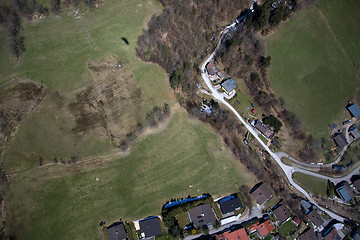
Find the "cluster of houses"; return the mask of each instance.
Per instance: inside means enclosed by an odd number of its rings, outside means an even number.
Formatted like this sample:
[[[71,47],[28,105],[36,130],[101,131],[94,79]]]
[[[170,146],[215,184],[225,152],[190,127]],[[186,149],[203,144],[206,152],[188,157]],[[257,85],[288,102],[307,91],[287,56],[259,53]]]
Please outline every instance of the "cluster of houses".
[[[339,149],[341,149],[348,145],[350,141],[354,141],[360,138],[360,132],[357,126],[354,124],[348,128],[348,132],[350,137],[352,138],[348,139],[347,139],[342,130],[337,131],[333,136],[333,140],[336,145]],[[352,118],[343,122],[344,127],[345,126],[352,123],[353,122],[360,117],[360,108],[355,104],[350,102],[346,107],[346,108],[349,112]],[[332,124],[331,126],[331,130],[336,129],[337,125],[336,124]]]
[[[228,98],[230,98],[234,96],[236,92],[236,81],[231,77],[227,77],[227,75],[217,70],[217,69],[214,63],[213,62],[209,62],[206,66],[206,70],[210,80],[211,80],[214,85],[220,84],[220,85],[222,89],[227,95]]]
[[[283,226],[291,224],[291,228],[287,234],[293,234],[296,232],[297,239],[302,240],[326,239],[324,240],[337,239],[339,240],[344,239],[345,235],[343,230],[345,226],[341,223],[333,222],[327,218],[323,218],[324,214],[315,206],[306,200],[302,199],[299,203],[299,210],[303,212],[309,221],[302,222],[297,216],[293,214],[282,200],[278,201],[269,187],[264,183],[259,183],[254,186],[250,193],[257,204],[257,208],[263,210],[263,215],[259,218],[256,217],[240,224],[237,223],[232,225],[225,221],[228,227],[219,231],[215,231],[216,222],[221,221],[221,225],[225,225],[220,218],[227,219],[234,217],[235,215],[242,216],[237,211],[244,208],[243,203],[237,194],[232,194],[217,200],[214,204],[207,202],[201,201],[210,195],[204,195],[194,198],[190,198],[173,201],[164,205],[163,207],[185,209],[182,204],[193,203],[192,207],[186,210],[187,221],[189,222],[184,229],[210,229],[214,233],[202,236],[198,239],[231,240],[270,239],[278,239],[286,237],[279,232]],[[137,221],[133,222],[134,229],[129,229],[129,225],[122,222],[117,222],[106,228],[108,238],[111,240],[138,239],[154,239],[160,235],[167,234],[167,231],[162,222],[161,217],[157,216],[153,216]],[[345,184],[335,190],[342,196],[344,202],[350,201],[353,196],[348,192],[352,188],[349,184]],[[352,184],[354,188],[360,189],[360,178]],[[216,206],[221,212],[221,216],[215,211]],[[276,200],[278,203],[272,203],[271,199]],[[130,232],[135,232],[136,239]]]

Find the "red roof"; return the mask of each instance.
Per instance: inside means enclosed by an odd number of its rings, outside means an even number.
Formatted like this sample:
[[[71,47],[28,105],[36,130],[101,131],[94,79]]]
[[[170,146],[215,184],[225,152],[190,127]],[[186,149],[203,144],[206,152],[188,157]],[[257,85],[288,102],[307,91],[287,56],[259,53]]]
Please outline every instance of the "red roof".
[[[297,217],[296,216],[291,220],[298,225],[301,223],[301,220]]]
[[[248,236],[244,228],[242,228],[235,231],[232,231],[230,230],[221,234],[219,234],[217,235],[218,239],[223,240],[249,240]]]
[[[257,223],[249,227],[250,232],[257,231],[260,237],[264,237],[269,234],[269,233],[275,229],[270,220],[268,220],[263,223],[259,224]]]
[[[252,109],[251,112],[254,114],[256,114],[256,109]]]

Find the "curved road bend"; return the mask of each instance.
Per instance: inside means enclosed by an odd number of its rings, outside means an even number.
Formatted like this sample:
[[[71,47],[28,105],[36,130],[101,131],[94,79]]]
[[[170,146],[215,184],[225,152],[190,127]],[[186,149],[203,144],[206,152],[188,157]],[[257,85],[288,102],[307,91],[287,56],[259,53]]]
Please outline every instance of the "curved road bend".
[[[211,92],[211,95],[217,100],[222,103],[230,109],[240,121],[262,146],[272,157],[277,163],[281,168],[286,176],[291,185],[305,196],[309,201],[315,205],[320,209],[325,212],[332,218],[342,222],[346,219],[345,218],[331,211],[320,206],[305,190],[295,183],[292,178],[292,174],[297,171],[318,177],[319,174],[286,165],[281,162],[281,158],[275,153],[271,151],[267,145],[260,139],[257,132],[248,124],[245,121],[239,114],[224,98],[223,94],[219,93],[213,86],[205,71],[206,65],[212,60],[221,44],[222,40],[226,35],[229,31],[229,29],[234,25],[233,23],[226,27],[221,36],[219,42],[217,46],[213,52],[206,60],[201,67],[201,74],[204,81]]]

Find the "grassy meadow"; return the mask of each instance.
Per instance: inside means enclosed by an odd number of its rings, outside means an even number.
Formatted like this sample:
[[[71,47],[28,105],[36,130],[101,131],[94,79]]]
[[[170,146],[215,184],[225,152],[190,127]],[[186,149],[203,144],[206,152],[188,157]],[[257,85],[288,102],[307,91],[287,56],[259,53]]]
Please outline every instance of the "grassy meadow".
[[[360,2],[355,0],[344,1],[330,0],[321,0],[309,8],[296,13],[289,21],[282,23],[276,32],[265,37],[268,53],[272,58],[270,74],[270,81],[277,95],[284,98],[287,107],[296,114],[304,123],[304,128],[317,139],[328,136],[328,124],[341,120],[347,101],[359,95],[360,47],[359,49],[360,31],[356,24],[360,21]]]
[[[327,182],[326,180],[317,178],[317,177],[307,175],[302,173],[296,172],[293,175],[293,177],[294,181],[307,191],[313,194],[324,196],[326,196]]]
[[[74,135],[71,130],[75,126],[74,117],[66,106],[75,99],[75,94],[86,88],[93,76],[88,69],[89,62],[115,57],[131,74],[137,87],[141,89],[140,106],[136,111],[140,112],[141,119],[145,120],[146,114],[156,105],[161,106],[166,102],[171,105],[175,102],[174,97],[168,83],[167,73],[157,65],[143,62],[136,57],[135,51],[138,37],[152,15],[162,11],[161,4],[154,0],[119,1],[115,0],[107,0],[97,8],[74,16],[74,12],[63,11],[58,15],[51,15],[47,18],[30,22],[24,21],[22,33],[25,37],[25,44],[26,50],[18,63],[9,55],[8,40],[4,29],[0,29],[0,59],[3,64],[0,65],[0,85],[16,77],[34,80],[43,84],[53,92],[59,91],[64,103],[60,109],[57,103],[60,99],[48,94],[36,110],[27,119],[23,120],[2,159],[2,164],[5,170],[17,170],[26,169],[38,164],[40,155],[44,158],[45,163],[51,161],[56,156],[67,160],[72,156],[78,156],[82,158],[103,153],[116,147],[112,145],[109,139],[94,132],[88,132],[79,137]],[[123,36],[128,40],[129,46],[122,40]],[[136,107],[129,104],[129,108]]]
[[[213,194],[215,198],[237,191],[241,185],[246,184],[252,186],[255,181],[254,177],[238,162],[224,145],[220,138],[209,125],[205,125],[195,120],[188,119],[185,113],[179,111],[173,117],[166,129],[156,134],[149,136],[135,146],[129,156],[113,161],[82,163],[73,166],[51,165],[34,168],[10,176],[6,197],[7,209],[7,225],[9,234],[16,234],[18,239],[99,239],[103,237],[99,224],[102,220],[108,224],[120,218],[133,220],[156,214],[160,214],[162,205],[170,198],[185,197],[189,194],[194,195],[199,195],[206,192]]]

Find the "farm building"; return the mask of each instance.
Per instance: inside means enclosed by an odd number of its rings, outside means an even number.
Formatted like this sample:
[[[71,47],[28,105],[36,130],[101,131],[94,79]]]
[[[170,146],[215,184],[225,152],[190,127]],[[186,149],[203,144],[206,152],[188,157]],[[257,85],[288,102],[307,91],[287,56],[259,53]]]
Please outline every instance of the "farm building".
[[[348,146],[348,143],[345,137],[341,132],[340,134],[336,135],[333,139],[336,145],[340,148],[342,148],[346,146],[347,144]]]
[[[360,111],[359,107],[355,104],[350,104],[352,105],[348,105],[347,108],[352,117],[355,117],[356,118],[360,116]]]

